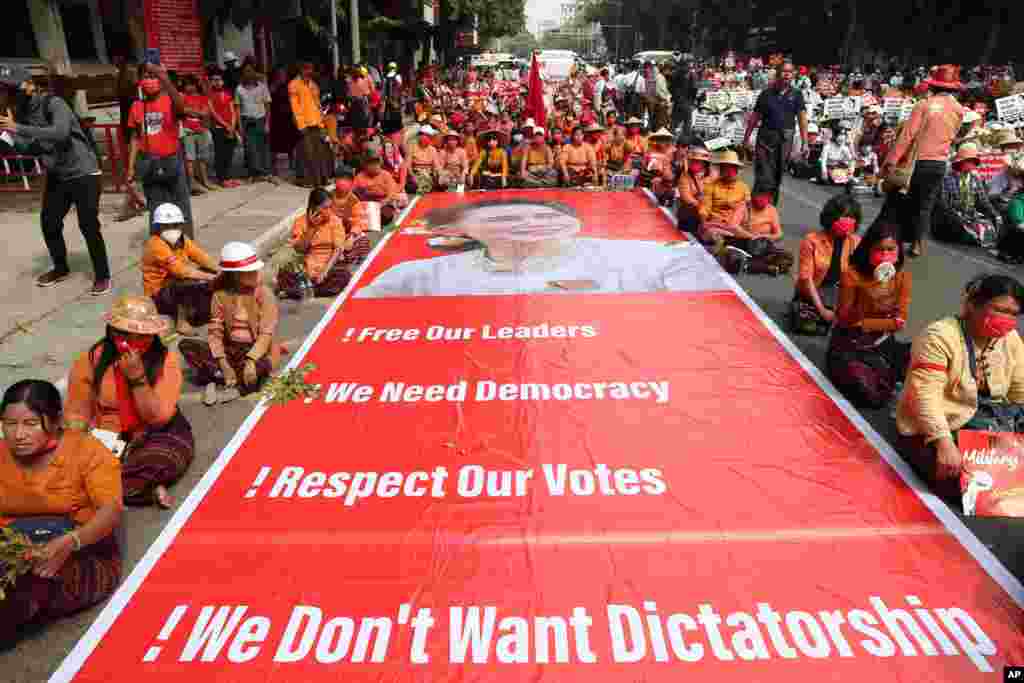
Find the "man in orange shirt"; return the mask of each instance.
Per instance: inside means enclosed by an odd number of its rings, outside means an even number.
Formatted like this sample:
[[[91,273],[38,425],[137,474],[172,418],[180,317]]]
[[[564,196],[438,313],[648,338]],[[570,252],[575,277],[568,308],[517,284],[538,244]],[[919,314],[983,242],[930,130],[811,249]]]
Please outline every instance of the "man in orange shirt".
[[[904,200],[901,193],[890,193],[882,212],[883,217],[895,208],[895,201],[906,202],[907,206],[901,239],[905,243],[911,243],[910,256],[917,257],[923,253],[923,235],[931,226],[933,212],[945,173],[951,145],[963,121],[966,110],[956,99],[954,94],[962,88],[959,78],[959,67],[944,65],[935,69],[932,76],[924,82],[933,94],[915,106],[909,120],[904,126],[896,142],[884,160],[881,175],[884,179],[892,169],[904,163],[915,145],[917,158],[909,190]]]
[[[314,68],[312,63],[306,62],[302,64],[300,76],[291,81],[288,86],[288,91],[293,115],[296,125],[302,136],[297,152],[298,179],[297,184],[302,187],[325,186],[332,173],[332,155],[324,140],[323,122],[320,106],[320,89],[313,79]]]

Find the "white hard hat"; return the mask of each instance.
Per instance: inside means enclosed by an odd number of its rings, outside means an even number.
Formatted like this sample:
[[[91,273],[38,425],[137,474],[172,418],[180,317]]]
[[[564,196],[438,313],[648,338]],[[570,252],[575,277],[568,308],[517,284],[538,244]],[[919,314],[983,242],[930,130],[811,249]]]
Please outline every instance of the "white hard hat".
[[[223,62],[227,63],[240,61],[238,57],[233,51],[225,51],[223,54]]]
[[[227,272],[249,272],[261,270],[265,265],[251,245],[241,242],[229,242],[222,247],[220,263],[221,270]]]
[[[182,210],[176,205],[172,203],[165,203],[160,205],[154,210],[153,217],[153,223],[157,225],[181,224],[186,222]]]

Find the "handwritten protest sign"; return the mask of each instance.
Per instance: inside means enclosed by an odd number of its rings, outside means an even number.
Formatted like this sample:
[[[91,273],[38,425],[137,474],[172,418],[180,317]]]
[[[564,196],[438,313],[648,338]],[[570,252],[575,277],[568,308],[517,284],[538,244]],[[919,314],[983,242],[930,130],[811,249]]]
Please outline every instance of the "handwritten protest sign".
[[[830,97],[824,101],[824,115],[826,119],[841,119],[846,117],[847,111],[847,98],[843,97]]]
[[[705,106],[712,109],[725,109],[732,106],[732,95],[727,91],[720,90],[709,92],[706,97]]]
[[[965,515],[1015,517],[1024,516],[1024,435],[1016,434],[962,430],[959,434],[959,447],[964,459],[961,487]]]
[[[999,119],[1006,122],[1016,122],[1024,118],[1024,97],[1018,94],[995,100],[996,111]]]

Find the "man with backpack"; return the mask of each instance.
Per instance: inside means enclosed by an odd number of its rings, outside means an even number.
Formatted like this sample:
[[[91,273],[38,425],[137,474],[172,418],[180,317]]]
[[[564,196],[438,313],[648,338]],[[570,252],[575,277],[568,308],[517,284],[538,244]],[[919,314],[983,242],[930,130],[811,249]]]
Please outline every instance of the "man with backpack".
[[[70,278],[66,244],[63,235],[64,219],[73,205],[76,209],[79,226],[85,240],[94,270],[94,284],[90,293],[96,297],[111,292],[110,269],[99,218],[99,202],[102,186],[102,174],[95,142],[65,101],[58,97],[39,93],[28,70],[21,66],[0,64],[0,86],[8,92],[8,101],[15,102],[15,107],[0,113],[0,131],[10,134],[17,152],[39,157],[47,172],[41,215],[43,236],[54,267],[36,279],[37,287],[51,287]]]

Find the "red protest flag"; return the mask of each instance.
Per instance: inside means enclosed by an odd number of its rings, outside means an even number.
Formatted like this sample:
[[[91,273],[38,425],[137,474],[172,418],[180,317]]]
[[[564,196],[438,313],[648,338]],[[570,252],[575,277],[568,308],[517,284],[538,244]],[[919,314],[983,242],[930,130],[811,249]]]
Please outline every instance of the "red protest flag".
[[[537,126],[546,127],[546,114],[544,100],[544,89],[543,82],[540,75],[540,68],[536,53],[532,58],[532,62],[529,80],[529,89],[527,97],[526,110],[528,116],[532,118]]]

